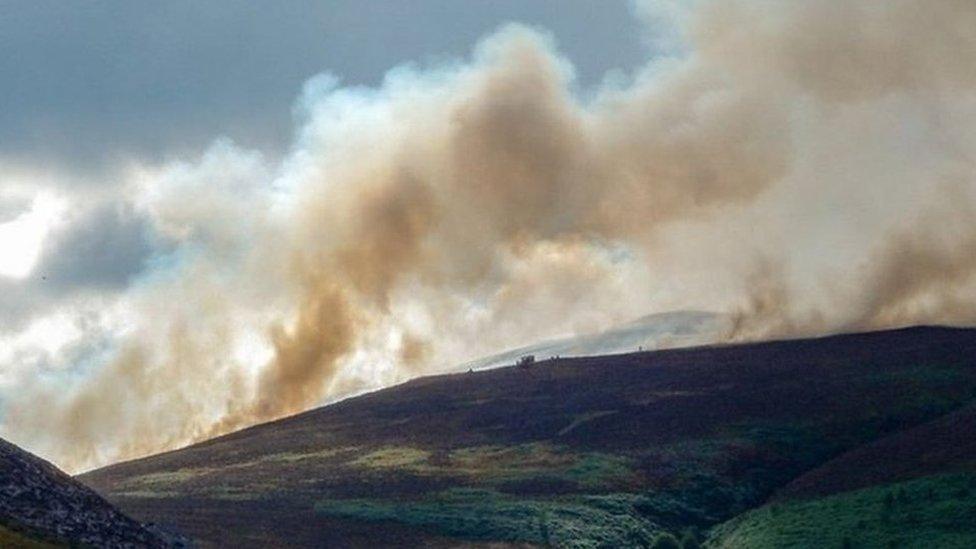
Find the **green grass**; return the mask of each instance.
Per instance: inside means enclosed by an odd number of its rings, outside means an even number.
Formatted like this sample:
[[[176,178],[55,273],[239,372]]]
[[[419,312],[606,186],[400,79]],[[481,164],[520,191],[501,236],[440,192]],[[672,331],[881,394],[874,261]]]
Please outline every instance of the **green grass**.
[[[784,547],[807,548],[952,548],[967,549],[976,547],[976,474],[957,474],[931,477],[844,493],[814,500],[772,504],[746,513],[713,529],[707,546],[715,548],[742,548],[759,549]]]
[[[112,495],[125,498],[150,499],[172,499],[180,497],[182,494],[179,492],[171,490],[126,490],[116,492]]]
[[[428,528],[448,536],[475,541],[483,540],[534,543],[567,548],[580,549],[640,546],[649,542],[661,531],[656,525],[641,518],[633,506],[633,495],[590,496],[546,499],[518,499],[491,490],[477,489],[452,489],[422,500],[403,502],[368,500],[322,500],[316,506],[317,511],[328,515],[367,521],[392,521]]]
[[[444,461],[432,462],[430,452],[412,447],[385,447],[348,461],[345,465],[362,470],[399,471],[428,476],[464,477],[476,483],[491,486],[500,486],[507,483],[536,480],[550,480],[571,482],[583,489],[607,489],[626,484],[634,478],[630,458],[597,452],[576,452],[564,447],[547,443],[532,443],[508,447],[498,446],[483,446],[462,448],[452,451]]]
[[[577,453],[561,446],[544,443],[531,443],[511,447],[489,446],[463,448],[452,452],[444,471],[466,476],[476,481],[492,485],[536,479],[548,479],[576,483],[580,488],[591,489],[610,488],[632,480],[631,460],[625,457],[596,452]]]
[[[119,484],[120,488],[127,491],[139,490],[146,491],[152,491],[157,488],[161,488],[183,483],[189,480],[211,473],[217,469],[204,467],[202,468],[185,468],[172,471],[167,471],[147,474],[130,478]]]
[[[562,478],[573,481],[582,487],[598,489],[618,481],[626,480],[633,475],[630,466],[630,460],[623,457],[600,453],[589,453],[583,455],[572,465],[561,472]]]
[[[303,453],[293,452],[284,452],[265,455],[249,461],[246,461],[226,466],[225,468],[244,468],[276,463],[291,464],[298,462],[323,460],[331,458],[344,453],[349,453],[355,451],[357,447],[340,447],[338,448],[327,448],[320,450]]]
[[[422,470],[427,469],[426,463],[430,453],[424,450],[408,447],[390,447],[377,450],[356,459],[351,464],[355,466],[372,469],[399,469]]]
[[[513,446],[480,446],[457,449],[451,452],[445,470],[487,483],[496,483],[535,478],[543,476],[550,477],[574,464],[578,457],[568,452],[564,452],[548,443],[532,443]]]

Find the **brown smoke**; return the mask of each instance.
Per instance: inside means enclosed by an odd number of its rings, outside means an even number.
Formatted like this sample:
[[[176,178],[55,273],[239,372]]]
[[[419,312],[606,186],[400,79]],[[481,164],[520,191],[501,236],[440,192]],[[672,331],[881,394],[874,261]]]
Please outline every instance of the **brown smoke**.
[[[976,111],[976,3],[952,0],[939,1],[903,0],[882,3],[815,0],[804,2],[753,2],[737,0],[706,3],[694,28],[700,49],[740,76],[779,88],[803,109],[813,109],[824,128],[847,115],[860,125],[834,124],[852,133],[835,133],[828,137],[848,142],[850,150],[863,151],[861,164],[850,168],[870,175],[883,165],[890,174],[902,166],[912,177],[901,183],[876,176],[858,184],[876,190],[873,204],[865,201],[850,224],[850,238],[864,240],[862,253],[855,264],[835,265],[816,282],[818,305],[801,310],[802,291],[792,288],[785,267],[796,253],[778,249],[779,265],[770,265],[770,258],[762,254],[746,278],[747,303],[736,310],[733,339],[801,336],[829,332],[875,329],[921,323],[969,325],[976,323],[976,295],[974,285],[976,239],[974,142],[963,136]],[[836,195],[850,202],[859,201],[858,189],[842,188],[841,183],[823,179],[832,168],[820,163],[816,191],[808,207],[816,208]],[[893,142],[897,132],[926,132],[915,151],[883,150],[872,140]],[[860,226],[875,229],[870,239],[856,233]],[[944,183],[951,173],[952,185]]]
[[[352,348],[354,322],[340,289],[328,281],[316,280],[310,282],[306,292],[308,299],[301,305],[296,324],[290,333],[280,326],[274,326],[271,335],[275,351],[275,359],[272,365],[262,373],[258,386],[258,399],[255,404],[252,420],[266,419],[300,411],[315,403],[323,391],[323,383],[331,378],[336,360]]]
[[[390,117],[385,131],[392,143],[370,143],[362,154],[335,155],[322,151],[323,172],[306,184],[311,196],[301,215],[301,248],[334,283],[305,285],[293,336],[275,332],[275,359],[262,375],[251,421],[273,418],[314,404],[335,372],[335,362],[352,349],[356,329],[348,312],[350,299],[366,317],[386,314],[391,300],[404,282],[414,280],[450,291],[459,286],[476,285],[495,275],[502,255],[525,256],[541,244],[552,243],[573,254],[586,252],[580,241],[651,235],[656,223],[730,201],[749,199],[773,181],[785,169],[785,147],[774,136],[783,122],[779,113],[760,108],[765,103],[749,91],[734,91],[701,113],[689,112],[702,95],[726,92],[721,81],[679,74],[664,90],[642,89],[638,97],[615,97],[588,113],[569,96],[566,72],[532,33],[511,29],[485,46],[477,66],[461,73],[446,91],[447,100],[431,103],[426,97],[411,107],[425,116]],[[407,335],[400,356],[413,365],[424,355],[415,337]],[[680,93],[678,100],[658,97]]]
[[[853,324],[855,328],[879,328],[920,323],[941,324],[971,324],[976,322],[976,295],[973,291],[976,279],[976,210],[973,196],[960,186],[944,186],[943,194],[945,202],[941,207],[925,212],[914,222],[914,230],[904,229],[893,234],[869,263],[868,289],[861,304],[860,314]]]

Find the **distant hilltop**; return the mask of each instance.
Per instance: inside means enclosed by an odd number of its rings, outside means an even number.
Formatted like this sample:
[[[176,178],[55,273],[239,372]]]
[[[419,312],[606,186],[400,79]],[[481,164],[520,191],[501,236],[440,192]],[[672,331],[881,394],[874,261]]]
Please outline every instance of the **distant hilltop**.
[[[652,314],[602,332],[554,339],[506,351],[460,365],[459,370],[476,370],[513,364],[522,356],[533,355],[540,360],[555,356],[579,356],[602,355],[648,350],[704,345],[717,342],[728,332],[731,326],[731,319],[726,315],[712,312],[691,310]]]

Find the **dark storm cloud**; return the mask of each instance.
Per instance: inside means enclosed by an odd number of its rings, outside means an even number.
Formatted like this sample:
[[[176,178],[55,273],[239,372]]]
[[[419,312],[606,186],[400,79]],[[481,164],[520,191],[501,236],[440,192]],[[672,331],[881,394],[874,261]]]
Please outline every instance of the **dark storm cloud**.
[[[167,250],[166,242],[156,239],[149,221],[122,203],[100,204],[75,214],[48,236],[41,257],[29,276],[23,279],[0,278],[0,334],[21,329],[32,320],[65,304],[65,300],[82,295],[104,295],[123,290],[146,268],[148,260],[155,254]]]
[[[142,271],[153,252],[152,231],[149,223],[123,204],[106,204],[97,207],[79,216],[49,238],[42,256],[34,272],[35,277],[41,277],[43,287],[55,293],[69,292],[80,289],[115,290],[126,287],[131,279]]]
[[[283,1],[262,3],[233,0],[167,2],[18,0],[0,3],[0,105],[0,157],[53,160],[72,170],[110,167],[119,157],[168,158],[199,149],[218,135],[226,135],[245,146],[278,152],[287,145],[292,124],[290,109],[298,90],[309,76],[325,71],[338,75],[346,84],[376,84],[388,68],[404,61],[466,53],[472,41],[506,21],[517,20],[550,28],[575,63],[584,82],[596,82],[608,68],[637,66],[642,57],[638,27],[627,3],[590,0],[482,1],[426,0],[404,3],[381,0]]]

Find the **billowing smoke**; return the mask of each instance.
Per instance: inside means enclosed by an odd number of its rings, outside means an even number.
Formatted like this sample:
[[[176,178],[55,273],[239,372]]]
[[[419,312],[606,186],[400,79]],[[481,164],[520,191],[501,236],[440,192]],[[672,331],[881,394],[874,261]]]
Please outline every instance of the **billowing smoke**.
[[[130,169],[132,200],[175,250],[118,303],[102,311],[100,327],[115,344],[90,354],[91,371],[65,392],[63,382],[39,382],[6,404],[5,433],[73,470],[160,450],[303,410],[322,402],[545,337],[600,328],[662,309],[701,308],[730,312],[736,318],[729,339],[791,336],[926,322],[968,324],[976,320],[974,154],[976,118],[976,5],[968,0],[718,0],[661,12],[657,1],[641,3],[641,14],[680,13],[674,55],[653,60],[626,83],[615,80],[585,94],[576,88],[571,65],[542,31],[509,25],[483,40],[467,63],[392,70],[378,89],[344,89],[324,75],[307,83],[298,108],[303,121],[290,154],[279,164],[220,141],[196,161]]]

